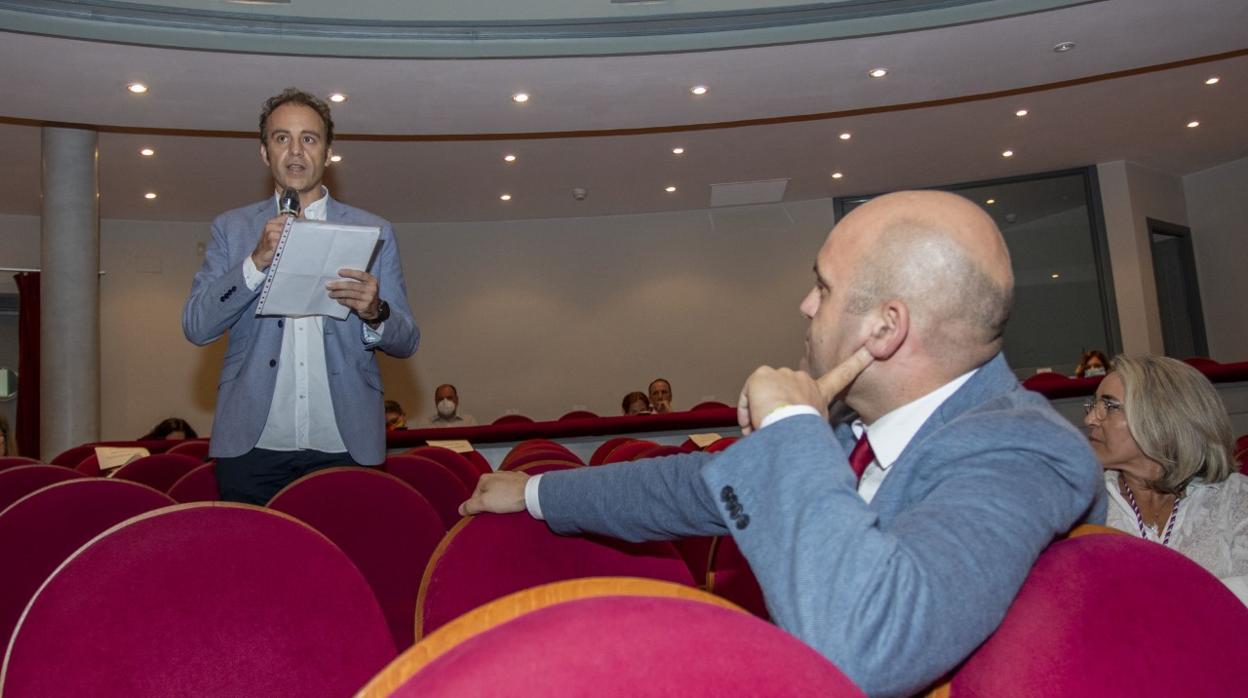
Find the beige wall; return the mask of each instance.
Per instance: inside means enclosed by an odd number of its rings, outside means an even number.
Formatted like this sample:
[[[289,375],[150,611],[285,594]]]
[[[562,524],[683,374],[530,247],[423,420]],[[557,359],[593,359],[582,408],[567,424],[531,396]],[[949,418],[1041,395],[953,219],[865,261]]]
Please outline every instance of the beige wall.
[[[1248,360],[1248,157],[1188,175],[1183,180],[1185,190],[1210,352],[1213,357],[1223,361]]]
[[[1180,225],[1187,225],[1187,209],[1182,182],[1180,178],[1124,161],[1116,161],[1097,165],[1119,321],[1124,352],[1129,354],[1164,353],[1164,348],[1151,255],[1150,240],[1146,219],[1150,218]]]
[[[795,365],[803,350],[804,323],[796,307],[811,283],[810,264],[832,221],[830,200],[733,210],[474,224],[410,224],[397,226],[410,300],[425,336],[420,351],[409,361],[382,359],[388,396],[403,402],[411,415],[430,412],[434,385],[446,381],[459,385],[463,410],[486,422],[511,409],[539,418],[553,418],[580,405],[604,415],[616,414],[621,396],[661,374],[672,380],[678,408],[708,397],[732,403],[747,373],[760,363]],[[180,415],[204,432],[209,431],[223,341],[200,349],[182,338],[179,317],[192,277],[201,260],[195,245],[208,239],[208,224],[109,220],[101,224],[101,295],[102,439],[136,438],[165,416]],[[27,217],[0,217],[0,266],[38,266],[38,218]]]
[[[425,335],[420,351],[409,361],[382,359],[388,396],[403,402],[411,416],[430,413],[433,387],[444,381],[458,384],[465,411],[486,422],[510,410],[549,419],[581,406],[605,415],[616,413],[621,396],[660,375],[671,379],[680,408],[710,398],[732,403],[744,377],[758,364],[795,365],[800,355],[805,324],[796,307],[811,282],[812,258],[832,222],[830,199],[780,205],[628,216],[487,223],[399,224],[397,228],[413,308]],[[208,239],[208,224],[112,221],[101,222],[102,421],[102,438],[133,438],[167,415],[181,416],[209,432],[223,343],[197,349],[182,337],[179,314],[200,258],[196,246]],[[1189,224],[1183,185],[1192,199],[1192,222],[1213,354],[1224,361],[1248,358],[1241,264],[1245,245],[1243,188],[1248,176],[1247,160],[1180,179],[1121,161],[1099,165],[1120,323],[1128,352],[1162,351],[1145,217]],[[38,266],[38,221],[35,216],[0,216],[0,266]],[[0,275],[0,293],[15,292],[10,274]]]

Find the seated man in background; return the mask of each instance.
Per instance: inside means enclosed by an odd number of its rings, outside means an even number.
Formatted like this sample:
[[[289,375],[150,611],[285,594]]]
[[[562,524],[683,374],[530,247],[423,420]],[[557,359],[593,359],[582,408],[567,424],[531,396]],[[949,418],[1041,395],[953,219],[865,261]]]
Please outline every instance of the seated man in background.
[[[668,380],[661,378],[657,378],[648,385],[649,399],[652,408],[655,413],[662,414],[674,411],[672,407],[672,389]]]
[[[649,399],[645,394],[638,391],[628,393],[623,399],[622,404],[623,414],[629,416],[641,414],[652,414],[653,412]]]
[[[394,400],[386,400],[384,403],[386,426],[387,431],[403,430],[406,429],[406,415],[400,403]]]
[[[1082,521],[1104,522],[1105,499],[1099,467],[1083,436],[1039,395],[1021,388],[1000,351],[1014,287],[1008,251],[992,219],[970,201],[951,194],[928,191],[884,195],[855,209],[837,224],[816,257],[814,286],[799,307],[808,320],[807,358],[813,374],[761,366],[748,379],[739,398],[738,418],[746,437],[720,454],[697,453],[540,475],[504,472],[484,476],[460,513],[528,511],[560,534],[591,532],[631,540],[731,534],[752,566],[773,621],[826,656],[871,696],[905,696],[921,691],[959,664],[995,630],[1038,556],[1052,540]],[[827,412],[832,400],[857,412],[830,427]]]
[[[469,415],[462,415],[458,413],[459,400],[457,389],[452,384],[442,384],[436,388],[434,397],[435,401],[436,415],[426,421],[425,427],[468,427],[477,425],[476,419]]]

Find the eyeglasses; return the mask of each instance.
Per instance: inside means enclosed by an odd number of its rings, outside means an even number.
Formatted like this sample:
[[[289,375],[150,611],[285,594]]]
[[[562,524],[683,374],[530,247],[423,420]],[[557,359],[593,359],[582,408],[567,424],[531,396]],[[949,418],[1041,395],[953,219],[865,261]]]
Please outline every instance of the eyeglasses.
[[[1105,420],[1112,413],[1122,410],[1122,404],[1104,397],[1098,397],[1083,404],[1085,415],[1091,414],[1098,420]]]

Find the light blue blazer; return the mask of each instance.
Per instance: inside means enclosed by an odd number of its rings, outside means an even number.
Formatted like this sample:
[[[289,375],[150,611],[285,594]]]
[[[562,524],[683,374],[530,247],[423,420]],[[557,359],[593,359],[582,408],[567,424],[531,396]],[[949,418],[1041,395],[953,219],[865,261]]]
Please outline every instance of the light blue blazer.
[[[212,235],[201,269],[196,273],[182,319],[184,335],[197,346],[213,342],[228,332],[228,344],[222,367],[212,432],[210,456],[235,457],[256,446],[267,419],[274,392],[284,327],[283,318],[254,316],[260,290],[249,291],[243,276],[243,262],[253,252],[265,222],[277,214],[273,198],[225,213],[212,222]],[[402,358],[413,354],[421,336],[410,311],[396,240],[391,225],[379,217],[328,198],[326,205],[327,221],[381,227],[380,245],[370,272],[379,278],[379,294],[392,308],[379,343],[364,344],[362,320],[352,312],[344,321],[325,317],[324,342],[328,380],[338,429],[354,461],[369,466],[384,461],[385,441],[382,383],[374,350]]]
[[[817,416],[794,416],[743,439],[720,454],[694,454],[545,474],[539,489],[540,505],[549,526],[559,533],[596,532],[631,540],[731,533],[746,556],[762,588],[772,620],[828,657],[871,696],[906,696],[922,690],[961,662],[996,629],[1038,555],[1054,538],[1081,522],[1103,523],[1106,505],[1101,469],[1084,436],[1052,409],[1044,397],[1021,388],[1001,354],[985,365],[929,418],[899,457],[870,505],[860,498],[846,457],[854,441],[847,422],[833,429]]]

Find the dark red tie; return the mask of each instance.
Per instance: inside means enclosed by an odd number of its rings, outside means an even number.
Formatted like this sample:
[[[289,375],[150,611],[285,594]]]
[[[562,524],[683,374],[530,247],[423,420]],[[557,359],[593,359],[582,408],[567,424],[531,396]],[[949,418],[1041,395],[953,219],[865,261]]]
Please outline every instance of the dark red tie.
[[[849,456],[849,463],[857,479],[861,479],[863,473],[867,467],[875,458],[873,452],[865,431],[856,443]]]

